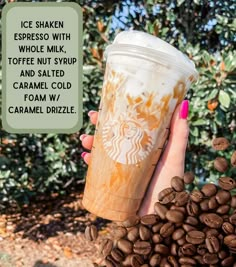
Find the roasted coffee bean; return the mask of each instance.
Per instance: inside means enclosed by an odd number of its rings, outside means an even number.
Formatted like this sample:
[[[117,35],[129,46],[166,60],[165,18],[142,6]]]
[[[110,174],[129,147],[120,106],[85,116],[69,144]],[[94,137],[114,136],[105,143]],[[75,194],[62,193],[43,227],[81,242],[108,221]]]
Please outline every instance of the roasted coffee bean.
[[[205,214],[203,218],[204,223],[209,227],[218,229],[219,227],[220,229],[223,223],[223,219],[219,215],[212,213],[207,213],[209,214]]]
[[[172,239],[175,240],[181,239],[185,234],[185,231],[181,228],[179,228],[175,230],[172,235]]]
[[[144,262],[143,258],[139,255],[135,254],[133,254],[132,256],[131,254],[130,261],[130,265],[133,267],[138,267],[142,266],[142,265]]]
[[[166,219],[171,222],[176,223],[181,223],[184,219],[184,214],[182,212],[175,210],[170,210],[168,211],[167,211],[166,215]]]
[[[101,242],[99,251],[102,256],[105,257],[110,254],[113,247],[113,244],[112,240],[108,239],[105,239]]]
[[[152,237],[153,242],[156,243],[161,243],[163,241],[163,237],[159,234],[154,234]]]
[[[195,202],[189,201],[187,205],[187,209],[188,215],[193,216],[197,216],[199,212],[199,208],[197,204]]]
[[[211,253],[215,253],[219,252],[220,248],[220,244],[218,239],[216,239],[218,238],[214,236],[210,236],[206,238],[205,243],[206,241],[206,246],[209,252]]]
[[[231,223],[236,226],[236,213],[235,213],[233,214],[229,217],[229,219],[230,223]]]
[[[116,262],[112,257],[111,255],[108,255],[105,260],[106,266],[109,267],[115,267],[119,266],[117,262],[116,264]]]
[[[171,265],[173,267],[179,267],[179,265],[177,259],[173,256],[171,255],[170,257],[169,255],[167,259],[168,261]]]
[[[221,205],[225,204],[229,202],[231,198],[231,196],[230,192],[229,192],[225,190],[219,190],[216,195],[216,198],[217,202]]]
[[[184,255],[191,256],[195,254],[196,252],[196,248],[193,244],[187,243],[186,243],[182,246],[181,250],[183,254]]]
[[[161,228],[160,231],[161,236],[165,237],[163,238],[170,236],[171,236],[174,231],[174,225],[170,222],[165,223]]]
[[[165,223],[158,223],[152,226],[152,231],[155,233],[159,232],[162,227],[164,224]]]
[[[168,255],[169,253],[169,249],[166,245],[160,244],[156,244],[154,250],[156,252],[161,254],[162,255]]]
[[[197,246],[197,253],[202,256],[206,254],[207,252],[206,244],[201,244]]]
[[[198,219],[192,216],[188,216],[185,221],[186,224],[187,222],[187,224],[195,226],[199,224],[199,223]]]
[[[200,244],[204,242],[205,240],[205,233],[200,231],[196,231],[195,230],[188,232],[186,236],[186,239],[188,243],[195,244]]]
[[[194,258],[197,262],[198,263],[204,265],[205,263],[203,260],[203,256],[199,255],[195,255],[197,256],[194,256]],[[193,266],[191,264],[191,266],[191,267]],[[182,267],[182,266],[181,265],[181,267]],[[190,266],[189,266],[189,267],[190,267]]]
[[[216,198],[217,197],[213,196],[209,199],[208,204],[208,208],[210,209],[214,209],[218,207],[219,205],[217,201],[216,202]]]
[[[127,256],[124,261],[123,261],[121,266],[125,266],[130,267],[131,265],[131,260],[132,254],[131,254]]]
[[[223,218],[224,222],[229,222],[229,215],[228,214],[224,214],[223,216],[222,214],[222,220]]]
[[[170,251],[172,255],[177,256],[178,249],[178,245],[176,243],[172,243],[171,246]]]
[[[194,230],[196,230],[196,227],[188,224],[183,224],[182,226],[185,231],[188,232]]]
[[[218,171],[223,173],[223,172],[227,171],[228,167],[228,163],[226,159],[222,157],[217,157],[214,161],[214,168]]]
[[[134,243],[133,250],[134,252],[141,255],[148,255],[151,251],[152,248],[150,243],[145,241],[137,241]]]
[[[223,260],[224,259],[227,257],[228,257],[228,253],[226,251],[222,250],[218,253],[218,255],[219,259]]]
[[[175,210],[182,212],[184,215],[186,212],[186,211],[185,207],[180,206],[182,207],[179,206],[171,205],[170,210],[174,210],[177,211]]]
[[[139,231],[138,227],[131,227],[128,231],[127,235],[127,239],[131,241],[132,242],[134,242],[139,239]]]
[[[86,227],[85,232],[85,236],[88,241],[95,241],[97,239],[98,235],[97,229],[95,225],[90,225]]]
[[[117,246],[120,250],[126,254],[128,254],[132,253],[133,248],[133,244],[129,241],[124,239],[121,239],[117,241]]]
[[[147,264],[143,264],[143,265],[140,266],[142,267],[147,267],[151,266]]]
[[[226,138],[222,137],[217,137],[219,138],[215,138],[212,143],[212,145],[213,149],[221,151],[225,150],[229,147],[230,143],[229,142]]]
[[[184,183],[183,179],[177,176],[176,176],[172,178],[171,181],[171,186],[175,191],[180,192],[184,190]]]
[[[219,235],[219,231],[218,233],[217,229],[207,229],[206,233],[206,237],[210,237],[213,236],[217,237]]]
[[[222,205],[219,207],[218,208],[216,211],[217,213],[223,215],[228,213],[230,209],[230,206],[226,204],[224,205]]]
[[[236,207],[236,196],[232,196],[230,206],[231,204],[231,207],[235,209]]]
[[[130,227],[137,225],[139,222],[139,218],[140,220],[139,216],[134,215],[132,216],[131,216],[126,220],[122,222],[122,226],[129,228]]]
[[[194,202],[198,203],[202,201],[204,197],[203,193],[201,191],[197,190],[193,190],[190,195],[190,199]]]
[[[231,190],[235,188],[236,184],[235,180],[230,177],[222,177],[220,178],[218,183],[221,188],[225,190]]]
[[[194,174],[191,172],[185,172],[183,178],[185,184],[189,184],[193,183],[194,179]]]
[[[200,207],[202,211],[208,211],[209,209],[209,200],[207,199],[205,199],[200,202]]]
[[[233,256],[230,256],[221,261],[221,266],[225,267],[229,267],[232,266],[235,260]]]
[[[114,238],[117,239],[124,238],[122,237],[126,236],[127,232],[127,229],[121,226],[118,226],[113,233]]]
[[[154,210],[157,215],[163,220],[166,218],[166,214],[168,210],[166,206],[161,204],[162,203],[156,202],[154,206]]]
[[[153,214],[148,214],[150,215],[145,215],[141,217],[141,220],[140,220],[143,225],[153,225],[157,223],[159,219],[159,217],[157,215]]]
[[[165,188],[167,189],[163,189],[158,195],[158,199],[162,204],[166,204],[169,203],[173,201],[175,197],[175,191],[171,188]]]
[[[187,242],[185,237],[181,237],[183,238],[177,240],[178,245],[181,246],[185,244]]]
[[[182,257],[179,259],[179,263],[183,265],[184,264],[192,265],[196,265],[196,261],[192,258],[188,257]]]
[[[219,258],[218,258],[217,254],[213,254],[207,253],[203,256],[203,261],[207,264],[215,264],[219,262]]]
[[[162,258],[160,265],[160,267],[171,267],[171,266],[168,262],[167,257],[163,257],[165,258]]]
[[[153,255],[152,255],[149,261],[150,266],[154,267],[160,264],[161,260],[161,255],[159,254],[155,254]]]
[[[229,235],[225,237],[224,238],[224,244],[231,248],[236,248],[236,235],[234,234],[230,234],[232,235]]]
[[[111,255],[115,261],[120,262],[124,260],[124,255],[122,251],[116,248],[115,248],[111,251]]]
[[[151,231],[146,226],[140,225],[139,232],[140,239],[144,241],[147,240],[149,240],[151,237]]]
[[[234,151],[231,157],[231,164],[235,169],[236,165],[236,151]]]
[[[185,206],[187,203],[189,199],[189,194],[187,192],[183,191],[184,192],[177,192],[175,196],[175,205],[178,206]]]
[[[206,184],[202,187],[201,191],[205,196],[210,197],[216,194],[217,192],[217,187],[213,184]]]

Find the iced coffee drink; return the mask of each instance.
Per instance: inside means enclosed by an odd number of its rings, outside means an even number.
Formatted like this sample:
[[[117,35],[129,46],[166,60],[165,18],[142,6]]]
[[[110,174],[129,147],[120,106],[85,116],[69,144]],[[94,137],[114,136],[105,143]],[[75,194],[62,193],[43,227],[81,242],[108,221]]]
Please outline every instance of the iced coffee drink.
[[[122,221],[137,213],[144,195],[164,146],[169,130],[170,121],[175,108],[183,99],[190,85],[198,77],[193,63],[183,54],[172,46],[158,38],[142,32],[134,31],[128,31],[118,34],[112,45],[108,46],[106,50],[107,61],[98,120],[96,127],[91,159],[88,170],[83,201],[83,205],[91,212],[101,217],[117,221]]]

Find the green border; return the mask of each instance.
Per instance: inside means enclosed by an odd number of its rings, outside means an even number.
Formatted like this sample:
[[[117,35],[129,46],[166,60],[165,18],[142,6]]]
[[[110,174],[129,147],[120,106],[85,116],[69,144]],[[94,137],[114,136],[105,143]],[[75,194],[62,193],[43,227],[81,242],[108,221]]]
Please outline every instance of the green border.
[[[82,9],[77,3],[71,2],[56,3],[51,2],[43,3],[31,3],[17,2],[15,3],[9,3],[5,5],[2,11],[2,72],[2,125],[5,130],[10,133],[74,133],[80,130],[83,124],[83,87],[82,89],[83,81],[82,82],[83,75],[83,56],[82,52],[83,38],[83,25],[82,27],[83,20]],[[78,16],[79,25],[78,26],[78,38],[79,50],[78,54],[79,58],[79,63],[78,70],[79,68],[78,79],[79,90],[78,95],[79,106],[78,115],[78,120],[77,125],[70,129],[16,129],[11,127],[8,123],[6,119],[6,61],[7,63],[6,54],[6,22],[7,12],[11,9],[15,7],[19,7],[24,7],[71,7],[77,12]]]

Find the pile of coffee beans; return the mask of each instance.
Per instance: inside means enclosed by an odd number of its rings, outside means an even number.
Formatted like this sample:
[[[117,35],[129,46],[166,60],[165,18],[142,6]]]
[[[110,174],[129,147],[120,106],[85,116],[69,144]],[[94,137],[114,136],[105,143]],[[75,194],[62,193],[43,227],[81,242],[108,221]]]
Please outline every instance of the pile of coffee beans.
[[[225,267],[229,266],[236,267],[236,196],[231,195],[231,190],[236,189],[236,183],[234,179],[230,177],[221,177],[218,182],[218,185],[212,184],[206,184],[199,190],[187,191],[186,186],[194,182],[194,174],[190,172],[186,172],[183,177],[176,176],[172,178],[170,187],[161,191],[158,196],[158,200],[154,206],[155,213],[144,216],[140,218],[136,216],[130,218],[115,228],[113,239],[104,239],[100,247],[100,252],[104,259],[107,267],[125,266],[138,267],[152,267],[156,266],[165,267],[181,267],[204,266],[216,267],[221,266]],[[218,138],[213,141],[213,147],[217,150],[224,150],[229,147],[229,142],[224,138]],[[221,172],[229,168],[229,162],[217,159],[214,163],[214,167]],[[91,240],[95,239],[97,235],[93,226],[90,226],[86,231],[87,238]],[[234,152],[231,158],[231,165],[235,168],[236,156],[236,152]]]

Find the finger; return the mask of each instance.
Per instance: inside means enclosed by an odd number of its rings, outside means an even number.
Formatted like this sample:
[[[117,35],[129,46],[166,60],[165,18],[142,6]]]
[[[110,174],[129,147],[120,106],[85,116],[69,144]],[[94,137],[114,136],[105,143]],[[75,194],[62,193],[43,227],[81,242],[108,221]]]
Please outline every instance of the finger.
[[[81,139],[82,143],[82,146],[86,149],[91,150],[92,148],[93,143],[94,139],[94,136],[90,135],[84,135],[82,141]]]
[[[81,155],[81,156],[87,165],[88,164],[89,164],[91,156],[91,153],[85,152],[84,151]]]
[[[90,120],[92,124],[96,125],[98,117],[98,113],[99,112],[95,111],[92,110],[88,112],[88,116],[90,117]]]

